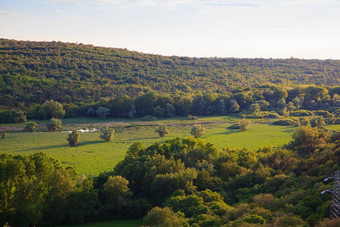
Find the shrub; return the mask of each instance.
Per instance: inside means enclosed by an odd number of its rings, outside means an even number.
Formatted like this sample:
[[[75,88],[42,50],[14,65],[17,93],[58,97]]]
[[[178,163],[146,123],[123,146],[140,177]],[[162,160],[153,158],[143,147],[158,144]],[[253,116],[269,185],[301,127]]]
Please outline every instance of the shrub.
[[[160,137],[164,137],[166,133],[167,134],[171,134],[170,133],[167,127],[165,126],[167,125],[161,125],[154,131],[158,133]]]
[[[79,134],[78,130],[73,130],[72,133],[69,134],[67,140],[69,142],[70,146],[71,146],[75,147],[79,141]]]
[[[198,120],[198,117],[196,116],[188,115],[187,118],[189,120]]]
[[[332,115],[327,111],[325,110],[315,110],[317,111],[313,111],[315,115],[323,116],[324,117],[328,117]]]
[[[241,131],[245,131],[249,128],[250,122],[250,121],[246,119],[242,119],[239,123],[240,129]]]
[[[35,131],[35,129],[37,125],[37,123],[36,122],[30,121],[31,122],[27,122],[23,130],[26,131],[31,131],[29,132]]]
[[[277,120],[271,123],[274,125],[279,125],[284,126],[295,125],[295,122],[292,120],[289,119],[285,120]]]
[[[100,138],[105,140],[107,142],[112,141],[114,137],[114,131],[115,133],[114,129],[106,127],[106,129],[105,127],[102,131],[102,135],[101,133]]]
[[[307,126],[309,122],[310,121],[304,118],[299,118],[299,122],[301,126]]]
[[[99,107],[96,112],[97,116],[100,118],[104,119],[110,114],[110,110],[108,108],[104,107]]]
[[[265,113],[263,117],[268,118],[280,118],[280,115],[276,113],[272,112],[268,112],[270,113]]]
[[[292,116],[314,116],[314,113],[312,111],[304,110],[297,110],[299,111],[294,111],[289,114]]]
[[[310,123],[312,127],[320,127],[326,124],[325,123],[325,122],[323,117],[321,116],[319,116],[310,120]]]
[[[43,109],[47,117],[57,118],[61,118],[65,116],[65,111],[62,104],[56,101],[52,100],[48,101],[44,101],[46,102],[43,104]]]
[[[144,225],[147,226],[172,226],[176,227],[179,226],[183,226],[181,219],[181,218],[178,214],[174,212],[168,207],[162,208],[158,207],[154,207],[151,211],[150,210],[144,218]]]
[[[205,133],[205,129],[200,125],[196,125],[191,128],[191,132],[190,132],[195,138],[199,138],[200,137]]]
[[[49,131],[53,131],[60,130],[62,123],[63,122],[59,119],[53,118],[51,118],[49,124],[48,122],[47,128]]]

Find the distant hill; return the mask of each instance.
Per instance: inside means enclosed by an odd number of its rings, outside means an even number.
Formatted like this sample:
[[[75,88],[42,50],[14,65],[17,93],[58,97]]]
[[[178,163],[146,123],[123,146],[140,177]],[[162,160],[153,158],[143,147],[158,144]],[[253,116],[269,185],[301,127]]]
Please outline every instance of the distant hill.
[[[63,103],[78,102],[92,102],[119,94],[125,94],[134,97],[148,91],[154,90],[163,93],[174,93],[178,92],[193,93],[200,91],[204,93],[229,91],[236,87],[255,87],[265,84],[292,85],[310,84],[332,86],[340,84],[340,60],[313,60],[291,59],[249,59],[227,58],[194,58],[145,54],[124,49],[97,47],[90,45],[56,42],[34,42],[0,39],[0,105],[7,106],[29,105],[31,103],[41,103],[48,99],[53,99]]]

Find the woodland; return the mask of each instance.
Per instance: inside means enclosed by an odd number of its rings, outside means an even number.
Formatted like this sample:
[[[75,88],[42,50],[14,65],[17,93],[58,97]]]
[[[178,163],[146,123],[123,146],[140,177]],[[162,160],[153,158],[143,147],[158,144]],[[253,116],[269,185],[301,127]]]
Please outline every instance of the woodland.
[[[51,226],[121,219],[143,219],[143,226],[340,226],[340,219],[328,219],[332,194],[319,194],[332,186],[324,183],[323,179],[340,170],[340,132],[323,126],[340,124],[340,60],[269,59],[197,58],[145,54],[122,49],[98,47],[90,45],[56,42],[34,42],[0,39],[0,127],[25,123],[24,133],[36,133],[37,120],[50,120],[47,131],[57,131],[62,129],[62,119],[88,117],[102,120],[119,119],[149,121],[182,117],[194,121],[190,137],[169,139],[149,145],[135,141],[127,150],[124,158],[110,170],[95,176],[81,173],[38,150],[31,155],[0,153],[0,225],[8,223],[12,226]],[[229,127],[232,131],[246,131],[250,123],[266,122],[275,125],[295,126],[291,141],[276,147],[266,146],[254,149],[240,147],[219,149],[213,144],[200,139],[205,129],[194,122],[201,116],[230,116],[241,120]],[[114,143],[114,129],[105,127],[100,136],[104,141]],[[77,147],[79,133],[74,129],[67,139],[70,146]],[[160,137],[165,137],[169,132],[165,125],[160,125],[156,130]],[[6,140],[6,134],[23,132],[2,130],[2,141]]]

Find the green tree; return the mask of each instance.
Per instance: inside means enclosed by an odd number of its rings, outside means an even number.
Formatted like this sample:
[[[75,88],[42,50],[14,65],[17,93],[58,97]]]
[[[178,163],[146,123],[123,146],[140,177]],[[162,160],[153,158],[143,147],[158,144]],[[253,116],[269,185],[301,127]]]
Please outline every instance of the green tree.
[[[49,118],[63,118],[65,115],[65,111],[62,104],[56,101],[52,100],[47,101],[47,99],[43,105],[43,108],[46,114],[46,117]]]
[[[190,133],[196,138],[198,138],[204,135],[205,131],[205,127],[204,129],[201,125],[194,125],[191,129]]]
[[[112,141],[114,137],[115,130],[111,128],[105,127],[102,131],[102,132],[100,136],[100,138],[105,140],[107,142]]]
[[[150,210],[144,218],[143,218],[145,227],[146,226],[150,226],[169,227],[182,227],[183,223],[179,215],[174,212],[168,207],[162,208],[158,207],[154,207],[151,211]]]
[[[158,133],[160,137],[164,137],[166,134],[170,134],[170,133],[167,127],[165,126],[167,125],[161,125],[154,131]]]
[[[232,99],[230,102],[229,112],[234,113],[238,112],[240,109],[240,107],[238,103],[235,99]]]
[[[48,122],[47,129],[50,131],[56,131],[61,129],[62,121],[60,119],[52,118],[51,117],[49,124]]]
[[[30,132],[35,131],[37,124],[37,123],[33,121],[28,121],[30,122],[27,122],[23,130],[26,131],[32,131]]]
[[[67,140],[69,142],[70,146],[76,147],[75,146],[78,144],[79,140],[79,134],[78,130],[73,129],[75,130],[71,131],[73,132],[69,134]]]
[[[110,111],[108,108],[104,107],[99,107],[96,112],[96,113],[99,118],[105,119],[108,115],[109,117]]]
[[[261,109],[258,103],[254,103],[249,106],[249,110],[252,114],[257,115],[261,112]]]
[[[325,122],[323,117],[321,116],[319,116],[310,120],[310,123],[312,127],[320,127],[325,125]]]
[[[247,119],[243,118],[239,123],[240,129],[241,131],[245,131],[249,129],[250,121]]]

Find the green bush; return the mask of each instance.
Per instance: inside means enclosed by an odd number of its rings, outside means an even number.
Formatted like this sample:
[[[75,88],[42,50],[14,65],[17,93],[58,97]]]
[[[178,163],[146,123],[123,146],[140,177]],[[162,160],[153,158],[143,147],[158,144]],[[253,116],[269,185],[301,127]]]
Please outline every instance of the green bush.
[[[289,119],[285,120],[277,120],[271,123],[274,125],[288,126],[292,125],[296,125],[296,123],[292,120]]]
[[[102,135],[101,133],[100,138],[105,140],[107,142],[112,141],[114,137],[114,134],[115,130],[111,128],[105,127],[102,131]]]
[[[51,117],[49,124],[48,122],[47,129],[50,131],[56,131],[61,129],[62,121],[60,119],[52,118]]]
[[[78,130],[73,130],[72,133],[69,134],[67,140],[69,142],[70,146],[76,147],[75,146],[78,144],[79,140],[79,134]]]
[[[319,116],[310,120],[310,123],[312,127],[320,127],[326,124],[325,123],[325,122],[323,117],[321,116]]]
[[[160,137],[164,137],[166,134],[170,134],[170,133],[167,127],[165,126],[167,125],[161,125],[154,131],[158,133]]]
[[[150,115],[147,115],[145,116],[140,120],[145,121],[154,121],[158,120],[158,118]]]
[[[297,110],[299,111],[294,111],[289,114],[292,116],[314,116],[314,113],[312,111],[304,110]]]
[[[35,129],[37,125],[37,123],[36,122],[30,121],[31,122],[27,122],[23,130],[26,131],[31,131],[29,132],[35,131]]]
[[[277,113],[273,112],[270,112],[266,113],[262,116],[265,118],[280,118],[280,115]]]
[[[242,131],[244,131],[248,130],[250,123],[250,121],[246,119],[242,119],[239,123],[241,132]]]
[[[199,138],[200,137],[205,133],[205,129],[200,125],[196,125],[191,128],[191,132],[190,132],[195,138]]]

